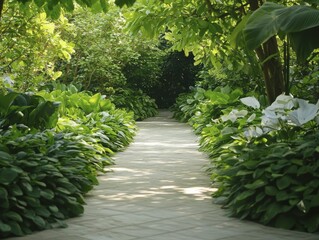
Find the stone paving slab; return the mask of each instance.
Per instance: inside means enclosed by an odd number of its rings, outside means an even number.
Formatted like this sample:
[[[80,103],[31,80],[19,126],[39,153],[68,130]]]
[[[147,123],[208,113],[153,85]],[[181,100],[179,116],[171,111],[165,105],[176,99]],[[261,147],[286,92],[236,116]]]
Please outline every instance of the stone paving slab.
[[[100,185],[86,197],[87,204],[84,215],[67,221],[69,228],[48,230],[40,232],[24,237],[9,239],[30,240],[51,240],[55,239],[62,240],[295,240],[299,239],[306,240],[319,240],[319,234],[311,234],[265,227],[259,224],[227,217],[219,205],[213,204],[209,177],[205,173],[205,165],[208,161],[205,155],[197,151],[198,147],[196,142],[197,138],[192,132],[191,128],[172,119],[169,112],[161,111],[158,117],[151,118],[138,124],[140,129],[133,144],[129,148],[115,156],[116,165],[111,167],[112,172],[99,177]]]

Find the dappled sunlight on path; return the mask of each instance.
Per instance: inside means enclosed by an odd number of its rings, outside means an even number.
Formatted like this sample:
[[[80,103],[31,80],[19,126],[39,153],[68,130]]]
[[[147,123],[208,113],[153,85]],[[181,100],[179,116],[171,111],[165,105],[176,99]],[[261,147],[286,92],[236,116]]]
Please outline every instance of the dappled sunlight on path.
[[[69,227],[65,229],[57,229],[40,232],[17,240],[41,240],[45,239],[74,240],[200,240],[294,240],[300,239],[311,240],[319,239],[319,235],[310,234],[270,228],[254,223],[226,217],[226,212],[213,202],[211,196],[210,179],[205,173],[205,166],[208,161],[205,155],[199,152],[196,137],[187,125],[176,122],[170,118],[170,113],[166,111],[161,111],[160,116],[138,123],[140,129],[134,143],[127,149],[115,156],[116,164],[110,168],[110,172],[99,177],[100,185],[86,197],[87,205],[83,216],[68,220]]]

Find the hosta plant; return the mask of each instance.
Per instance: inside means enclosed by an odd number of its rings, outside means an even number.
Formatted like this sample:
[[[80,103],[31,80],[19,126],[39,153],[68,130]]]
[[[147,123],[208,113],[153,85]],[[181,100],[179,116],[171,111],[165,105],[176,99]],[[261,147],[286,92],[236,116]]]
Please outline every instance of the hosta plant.
[[[124,110],[116,109],[114,104],[99,93],[93,95],[87,92],[79,92],[74,88],[69,88],[65,90],[55,90],[51,92],[42,91],[38,93],[46,99],[52,101],[56,101],[60,103],[59,113],[60,117],[57,126],[57,131],[70,132],[74,132],[81,135],[91,136],[110,152],[121,150],[131,142],[135,133],[135,122],[132,113],[128,113]]]
[[[125,89],[119,88],[112,91],[108,90],[109,94],[111,92],[113,93],[109,95],[112,102],[117,107],[134,113],[134,116],[135,120],[143,120],[147,118],[155,116],[158,112],[157,111],[157,106],[154,99],[152,99],[140,90]]]
[[[221,139],[213,142],[219,148],[204,146],[211,151],[212,166],[210,170],[214,184],[218,189],[214,196],[223,199],[224,207],[228,208],[231,215],[257,221],[261,223],[277,227],[312,232],[319,231],[318,197],[319,189],[318,171],[319,141],[319,129],[318,122],[319,106],[300,99],[295,99],[290,96],[280,95],[273,104],[262,111],[252,123],[242,129],[238,128],[237,119],[233,126],[239,130],[231,132],[231,139],[223,143]],[[245,104],[258,106],[256,99],[250,98]]]
[[[62,220],[71,217],[77,216],[83,213],[83,206],[84,202],[83,195],[90,190],[98,183],[96,177],[97,171],[102,171],[104,165],[110,164],[110,160],[104,156],[105,152],[94,149],[86,142],[85,136],[76,136],[73,134],[57,134],[51,130],[46,130],[42,132],[26,130],[22,130],[14,126],[10,129],[5,131],[1,131],[0,144],[0,212],[0,237],[5,237],[14,235],[19,236],[30,233],[36,230],[40,230],[58,226],[64,226]]]

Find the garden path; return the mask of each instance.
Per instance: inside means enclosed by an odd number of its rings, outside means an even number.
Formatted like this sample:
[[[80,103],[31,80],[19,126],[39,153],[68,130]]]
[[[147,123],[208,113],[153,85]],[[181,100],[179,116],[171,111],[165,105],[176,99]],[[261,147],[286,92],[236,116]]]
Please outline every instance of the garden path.
[[[140,129],[133,144],[123,152],[117,154],[115,158],[117,164],[110,168],[114,171],[99,177],[100,184],[87,198],[84,216],[68,220],[68,228],[43,231],[24,237],[11,239],[26,240],[162,240],[286,240],[312,240],[319,239],[319,234],[310,234],[270,228],[254,223],[226,217],[224,210],[212,202],[209,176],[205,175],[204,166],[208,161],[204,154],[197,151],[196,137],[192,132],[191,128],[170,118],[170,113],[166,111],[161,111],[158,117],[151,118],[142,122],[138,123]]]

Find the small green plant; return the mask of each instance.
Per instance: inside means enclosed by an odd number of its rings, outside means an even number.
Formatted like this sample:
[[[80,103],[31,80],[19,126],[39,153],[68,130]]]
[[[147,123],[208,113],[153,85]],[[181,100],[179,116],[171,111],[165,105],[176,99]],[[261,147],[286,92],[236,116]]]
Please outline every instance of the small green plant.
[[[110,98],[112,102],[117,107],[134,113],[134,116],[135,120],[143,120],[147,118],[155,116],[158,112],[157,111],[157,106],[154,99],[152,99],[141,91],[142,90],[138,90],[126,89],[119,88],[114,91],[112,91]],[[110,88],[109,91],[110,93]]]

